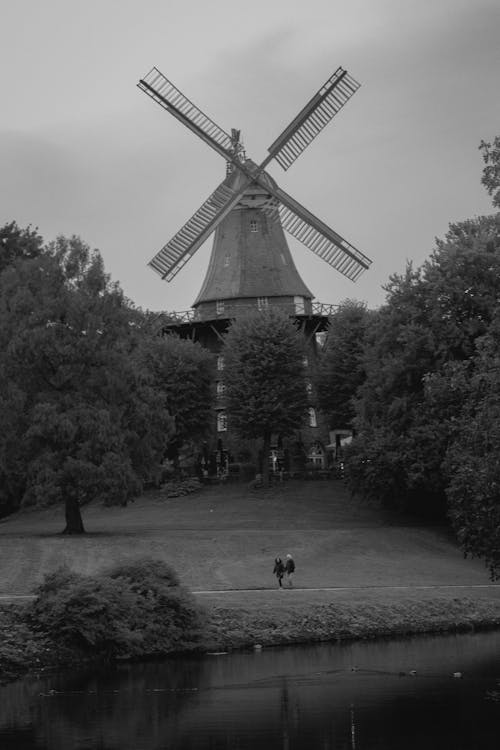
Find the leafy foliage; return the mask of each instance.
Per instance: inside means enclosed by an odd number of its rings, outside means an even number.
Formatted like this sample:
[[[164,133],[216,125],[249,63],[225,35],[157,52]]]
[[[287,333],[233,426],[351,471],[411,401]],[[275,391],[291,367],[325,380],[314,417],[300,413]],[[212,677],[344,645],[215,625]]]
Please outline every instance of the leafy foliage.
[[[326,345],[319,359],[316,383],[319,407],[328,418],[330,426],[340,429],[350,428],[354,416],[352,400],[359,386],[364,381],[363,358],[363,347],[366,329],[369,323],[370,315],[365,304],[352,300],[346,300],[341,304],[336,312],[330,319]]]
[[[85,654],[128,657],[161,654],[193,648],[201,637],[202,617],[191,595],[180,586],[177,574],[161,560],[145,558],[117,566],[106,573],[94,577],[80,575],[62,567],[49,575],[36,592],[37,598],[29,612],[29,621],[34,631],[49,635],[51,639]]]
[[[446,479],[442,466],[450,439],[450,415],[462,405],[448,398],[429,400],[424,387],[432,374],[440,372],[446,363],[466,361],[475,355],[477,342],[488,330],[500,300],[500,239],[493,241],[498,232],[499,217],[479,218],[451,226],[444,241],[439,241],[430,259],[418,271],[409,266],[403,276],[392,276],[388,285],[386,304],[378,311],[367,333],[364,360],[366,379],[358,390],[355,425],[359,434],[352,448],[347,474],[351,488],[368,497],[377,496],[384,503],[427,513],[444,514]]]
[[[500,208],[500,136],[496,136],[492,143],[482,141],[479,147],[482,152],[483,159],[486,165],[483,170],[482,184],[485,186],[489,194],[493,199],[493,204],[496,208]]]
[[[17,260],[35,258],[41,256],[43,245],[43,239],[38,233],[37,229],[32,229],[30,225],[26,229],[21,229],[14,220],[0,228],[0,273],[6,268]]]
[[[466,554],[483,558],[489,568],[493,579],[500,576],[500,318],[497,314],[488,332],[478,343],[478,355],[461,363],[451,363],[427,382],[426,387],[427,400],[431,403],[444,397],[454,405],[446,414],[449,438],[443,469],[447,480],[447,494],[452,525]]]
[[[167,456],[176,459],[179,450],[184,444],[204,437],[208,430],[212,415],[212,385],[213,355],[198,344],[187,340],[183,340],[173,335],[163,337],[149,336],[139,348],[138,357],[141,367],[149,373],[153,387],[165,395],[168,410],[173,422],[173,431],[167,447]]]
[[[68,239],[60,237],[35,258],[24,258],[8,265],[0,276],[0,388],[7,427],[0,436],[0,504],[9,511],[23,504],[65,501],[68,531],[82,531],[79,507],[93,498],[110,503],[124,503],[140,490],[142,482],[154,477],[163,458],[173,429],[166,393],[159,388],[138,354],[139,342],[143,350],[148,343],[140,334],[142,317],[124,297],[118,285],[112,283],[104,271],[101,256],[75,237]]]
[[[263,455],[268,456],[271,433],[291,434],[302,422],[307,409],[307,398],[303,368],[304,345],[302,335],[289,318],[278,311],[270,309],[239,318],[232,324],[225,338],[224,348],[227,407],[231,426],[243,437],[261,438],[263,442]],[[267,461],[263,461],[263,467],[266,480],[268,470]]]
[[[303,372],[303,338],[289,318],[278,312],[269,310],[240,318],[233,323],[226,337],[224,346],[226,389],[227,400],[233,426],[244,436],[261,437],[266,430],[290,434],[300,422],[306,410],[306,393],[304,380],[300,377]]]

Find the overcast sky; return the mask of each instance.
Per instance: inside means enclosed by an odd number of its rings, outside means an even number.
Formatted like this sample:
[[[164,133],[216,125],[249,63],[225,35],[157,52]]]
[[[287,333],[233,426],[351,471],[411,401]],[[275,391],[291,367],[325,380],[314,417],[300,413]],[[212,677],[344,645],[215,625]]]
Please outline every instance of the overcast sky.
[[[492,212],[491,202],[480,183],[482,164],[478,143],[500,134],[500,3],[494,0],[331,0],[119,0],[0,0],[2,35],[0,47],[0,225],[8,221],[36,225],[47,242],[60,234],[77,234],[102,253],[106,269],[136,304],[154,310],[188,310],[202,285],[211,247],[210,239],[169,285],[145,265],[225,177],[224,160],[139,90],[135,83],[155,65],[226,131],[240,127],[248,156],[260,163],[269,145],[340,64],[362,84],[361,88],[286,174],[274,163],[268,170],[283,188],[372,259],[374,265],[354,285],[290,237],[290,246],[302,277],[319,301],[335,303],[348,297],[363,300],[372,308],[384,301],[382,286],[392,273],[404,271],[407,259],[420,266],[450,223]]]

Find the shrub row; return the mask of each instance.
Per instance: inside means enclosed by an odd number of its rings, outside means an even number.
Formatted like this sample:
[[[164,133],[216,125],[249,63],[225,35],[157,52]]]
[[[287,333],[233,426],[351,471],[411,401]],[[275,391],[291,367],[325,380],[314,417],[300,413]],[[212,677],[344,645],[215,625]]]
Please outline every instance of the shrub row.
[[[52,641],[83,655],[113,658],[127,658],[158,655],[193,649],[200,643],[203,621],[203,617],[191,594],[180,585],[176,572],[160,560],[146,558],[116,566],[107,572],[94,576],[85,576],[63,567],[48,575],[36,591],[36,600],[27,611],[27,622],[34,633],[48,636]]]

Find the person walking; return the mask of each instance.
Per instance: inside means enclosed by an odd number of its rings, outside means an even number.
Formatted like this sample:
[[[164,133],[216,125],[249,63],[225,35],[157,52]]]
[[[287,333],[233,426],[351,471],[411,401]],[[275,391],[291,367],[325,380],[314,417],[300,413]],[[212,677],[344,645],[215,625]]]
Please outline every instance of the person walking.
[[[280,557],[276,557],[273,572],[276,576],[279,584],[279,588],[282,588],[282,581],[285,571],[285,567]]]
[[[293,577],[295,570],[295,563],[293,559],[291,554],[287,554],[286,556],[285,571],[287,576],[288,586],[293,588]]]

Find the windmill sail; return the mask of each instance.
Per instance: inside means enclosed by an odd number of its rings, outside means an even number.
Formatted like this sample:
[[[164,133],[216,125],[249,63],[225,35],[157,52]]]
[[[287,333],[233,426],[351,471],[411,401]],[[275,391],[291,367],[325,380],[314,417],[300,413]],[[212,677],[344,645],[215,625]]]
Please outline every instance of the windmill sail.
[[[233,191],[224,180],[182,228],[156,255],[148,264],[164,279],[170,282],[214,230],[220,222],[237,202],[241,196],[241,192]]]
[[[361,85],[340,66],[283,132],[268,149],[271,158],[275,158],[284,170],[288,169],[291,165],[320,132],[340,110],[357,90]]]
[[[279,218],[284,229],[330,265],[353,282],[371,265],[371,260],[352,245],[340,235],[317,218],[280,188],[274,189],[267,187],[276,200],[262,209],[275,220]]]
[[[233,131],[233,138],[199,109],[155,67],[137,85],[141,89],[226,159],[229,164],[228,174],[226,178],[177,234],[159,252],[148,264],[168,282],[173,278],[237,203],[252,183],[264,188],[269,201],[260,207],[273,218],[280,219],[284,229],[303,243],[313,252],[352,281],[370,267],[371,260],[279,188],[263,170],[273,158],[286,170],[347,102],[361,85],[340,66],[270,147],[267,156],[260,165],[246,158],[239,142],[239,131]]]
[[[233,143],[231,137],[198,108],[155,67],[138,83],[138,87],[195,133],[225,158],[231,162]]]

